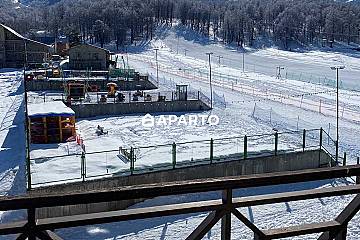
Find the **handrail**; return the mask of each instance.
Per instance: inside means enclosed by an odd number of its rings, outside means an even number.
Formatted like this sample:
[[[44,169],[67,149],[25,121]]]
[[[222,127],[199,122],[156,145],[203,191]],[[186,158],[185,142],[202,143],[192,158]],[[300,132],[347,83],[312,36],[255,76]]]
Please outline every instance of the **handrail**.
[[[271,186],[287,183],[286,184],[302,182],[306,182],[347,177],[356,176],[360,176],[360,166],[354,165],[352,166],[341,166],[318,169],[310,169],[294,171],[279,172],[260,174],[256,174],[226,177],[202,179],[191,180],[150,184],[131,186],[123,186],[105,190],[99,190],[75,191],[68,193],[62,193],[60,197],[57,193],[47,193],[39,195],[11,196],[0,197],[0,211],[24,209],[25,208],[36,208],[58,206],[81,204],[111,201],[116,201],[143,198],[148,198],[172,195],[196,193],[202,192],[219,191],[225,189],[232,189],[256,187]]]

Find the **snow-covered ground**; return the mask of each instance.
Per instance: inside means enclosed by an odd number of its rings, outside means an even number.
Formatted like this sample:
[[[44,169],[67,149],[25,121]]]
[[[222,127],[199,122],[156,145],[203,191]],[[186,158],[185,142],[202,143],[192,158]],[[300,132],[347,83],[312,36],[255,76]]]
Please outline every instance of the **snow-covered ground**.
[[[327,52],[293,53],[270,49],[255,52],[246,57],[250,61],[256,61],[256,68],[263,63],[264,67],[254,73],[248,68],[242,73],[241,53],[214,43],[206,44],[202,41],[187,41],[181,34],[178,40],[176,32],[168,31],[165,37],[152,42],[150,47],[141,52],[129,54],[129,61],[132,66],[156,76],[155,52],[151,48],[159,47],[158,55],[161,88],[166,89],[174,87],[175,83],[187,83],[194,89],[200,89],[209,95],[207,52],[214,51],[213,62],[214,109],[211,113],[220,116],[220,125],[216,127],[201,127],[143,129],[135,116],[124,117],[131,119],[131,128],[127,128],[121,136],[133,145],[151,145],[191,139],[208,139],[215,136],[219,137],[269,132],[274,128],[281,130],[303,128],[323,128],[335,138],[335,90],[332,83],[324,81],[324,76],[331,77],[330,66],[339,63],[339,59],[346,59],[340,63],[347,66],[346,74],[340,73],[343,83],[340,92],[340,143],[341,151],[350,154],[350,163],[354,163],[355,157],[359,155],[360,145],[358,139],[360,128],[360,93],[349,89],[355,86],[357,90],[359,85],[355,82],[359,73],[355,66],[360,63],[358,56]],[[90,238],[95,239],[184,239],[204,218],[207,214],[191,214],[187,215],[79,228],[59,232],[63,237],[76,236],[80,239]],[[333,219],[350,200],[351,196],[286,203],[244,209],[240,210],[262,229]],[[342,184],[336,181],[256,189],[238,190],[237,196],[259,194],[289,190],[307,189]],[[220,193],[210,193],[160,198],[148,200],[133,207],[149,206],[177,202],[218,198]],[[289,66],[286,68],[309,74],[313,72],[323,77],[311,83],[305,79],[285,79],[285,73],[281,79],[275,79],[276,65]],[[248,229],[233,217],[233,239],[253,239]],[[359,216],[356,216],[349,226],[349,239],[359,239]],[[218,224],[207,234],[206,239],[219,239],[220,225]],[[104,120],[108,127],[124,123],[117,117]],[[182,50],[176,55],[176,47],[188,50],[186,57]],[[216,55],[224,55],[224,61],[218,64]],[[291,239],[315,239],[315,236],[305,236]],[[78,124],[81,131],[83,123],[89,124],[89,120],[82,120]],[[295,144],[295,139],[290,139],[290,143]]]
[[[21,72],[9,69],[2,69],[0,72],[0,196],[23,194],[26,190],[25,171],[25,151],[24,122],[23,88],[22,83],[23,76]],[[0,212],[0,216],[1,222],[22,218],[23,212],[10,213],[8,212]]]
[[[355,54],[313,51],[305,53],[286,52],[274,49],[255,51],[248,49],[245,58],[245,72],[242,71],[242,54],[240,50],[192,36],[178,28],[163,32],[160,38],[153,41],[145,48],[129,49],[129,64],[142,72],[148,72],[154,79],[156,75],[155,53],[154,48],[159,48],[158,55],[160,82],[160,90],[174,90],[176,83],[188,83],[191,90],[200,90],[210,96],[208,75],[209,71],[206,52],[212,52],[212,76],[214,109],[206,114],[216,114],[221,119],[218,126],[203,125],[199,126],[167,126],[148,128],[142,126],[140,115],[100,117],[91,119],[77,119],[77,128],[84,140],[87,153],[106,150],[116,150],[120,147],[135,147],[231,137],[267,133],[273,133],[275,128],[280,131],[323,127],[335,140],[335,92],[333,79],[336,74],[329,69],[331,65],[344,64],[347,70],[341,71],[342,87],[340,91],[340,143],[341,153],[348,152],[349,163],[355,163],[355,156],[360,156],[360,91],[360,86],[357,81],[360,71],[357,67],[360,63],[359,56]],[[204,214],[192,214],[180,216],[61,230],[59,234],[67,239],[184,239],[206,215]],[[10,103],[17,97],[20,101],[22,96],[17,89],[21,76],[15,72],[1,72],[1,117],[8,127],[0,132],[3,159],[8,159],[8,164],[1,164],[1,174],[6,176],[0,183],[4,188],[3,194],[12,194],[12,189],[16,187],[16,192],[23,192],[25,185],[23,181],[16,182],[23,167],[24,152],[19,140],[23,141],[23,119],[20,111]],[[287,226],[295,224],[330,219],[347,204],[352,197],[338,197],[256,207],[242,210],[251,220],[262,228]],[[75,178],[80,176],[80,157],[65,157],[57,159],[40,159],[31,161],[33,182],[59,180],[64,178]],[[130,167],[116,156],[118,151],[86,156],[88,175],[94,175],[119,172]],[[256,189],[249,189],[238,191],[236,196],[242,196],[283,191],[325,187],[345,183],[336,181]],[[67,154],[80,152],[80,148],[74,143],[47,145],[32,145],[32,157]],[[178,196],[148,200],[133,207],[196,200],[218,198],[220,193]],[[170,155],[157,162],[146,156],[154,156],[160,152],[170,154],[171,149],[154,148],[146,151],[137,152],[139,158],[136,166],[148,166],[171,160]],[[248,230],[233,218],[233,235],[235,239],[253,239]],[[231,153],[242,152],[237,141],[224,142],[221,148],[215,149],[215,154],[219,152]],[[280,136],[280,145],[286,149],[301,145],[301,137]],[[196,145],[184,147],[184,155],[179,157],[185,159],[207,151],[207,147]],[[249,139],[249,151],[268,149],[272,140],[266,139],[256,141]],[[360,235],[359,228],[359,216],[350,223],[349,239],[358,239]],[[207,239],[218,239],[220,232],[218,224],[207,234]],[[102,126],[109,134],[100,136],[95,133],[98,125]],[[276,78],[276,66],[285,66],[280,79]],[[223,56],[219,65],[217,56]],[[299,239],[309,239],[309,237],[300,237]],[[187,55],[183,56],[186,48]]]

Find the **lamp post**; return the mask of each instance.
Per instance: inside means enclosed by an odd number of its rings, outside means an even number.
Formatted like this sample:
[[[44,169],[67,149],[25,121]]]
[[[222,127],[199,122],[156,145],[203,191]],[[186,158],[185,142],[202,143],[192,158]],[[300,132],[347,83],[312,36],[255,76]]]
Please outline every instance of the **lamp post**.
[[[25,121],[26,149],[26,162],[27,182],[27,190],[31,190],[32,183],[31,179],[30,162],[30,140],[29,127],[28,108],[28,101],[27,88],[26,69],[28,65],[28,57],[27,46],[27,42],[28,41],[24,40],[24,69],[23,73],[24,77],[24,93]]]
[[[209,64],[209,77],[210,93],[211,109],[213,108],[213,98],[212,83],[212,76],[211,61],[211,55],[214,53],[210,52],[205,54],[209,55],[208,56]]]
[[[339,70],[345,69],[345,66],[335,66],[330,68],[332,69],[330,70],[336,70],[336,126],[336,161],[338,161],[339,152],[338,147],[339,149]]]
[[[159,71],[158,66],[158,50],[160,49],[156,48],[153,50],[155,50],[156,64],[156,70],[157,80],[157,84],[159,84],[159,73],[158,69]]]

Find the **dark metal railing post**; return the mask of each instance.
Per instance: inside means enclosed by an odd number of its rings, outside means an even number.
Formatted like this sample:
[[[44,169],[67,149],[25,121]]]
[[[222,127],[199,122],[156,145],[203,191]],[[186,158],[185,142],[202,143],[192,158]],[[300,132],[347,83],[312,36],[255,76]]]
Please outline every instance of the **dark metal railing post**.
[[[83,182],[84,182],[86,177],[85,162],[85,154],[86,153],[82,152],[81,159],[81,177]]]
[[[130,171],[131,175],[133,174],[134,170],[134,152],[133,147],[131,147],[130,152]]]
[[[322,148],[323,134],[323,129],[321,126],[320,131],[320,142],[319,145],[321,151]]]
[[[347,156],[346,152],[344,152],[343,162],[343,166],[346,166]]]
[[[303,146],[303,151],[305,151],[306,145],[306,131],[304,128],[303,133],[303,145],[302,148]]]
[[[247,151],[247,137],[245,134],[244,139],[244,159],[247,159],[248,152]]]
[[[212,164],[213,160],[213,152],[214,148],[213,150],[214,146],[213,147],[214,143],[213,137],[212,139],[211,137],[210,144],[210,164]]]
[[[222,193],[222,202],[226,207],[227,210],[230,210],[222,217],[221,222],[221,240],[230,240],[231,238],[231,217],[232,197],[232,189],[224,189]]]
[[[335,142],[336,150],[336,154],[335,152],[336,158],[336,164],[340,163],[339,162],[338,160],[339,156],[339,148],[338,144],[339,146],[338,141]]]
[[[278,152],[278,132],[275,132],[274,136],[275,134],[275,146],[274,155],[277,156]]]
[[[176,144],[177,143],[173,142],[172,147],[172,161],[173,169],[175,169],[176,163]]]
[[[360,184],[360,176],[356,176],[356,184]],[[359,165],[360,163],[360,157],[357,157],[357,165]]]

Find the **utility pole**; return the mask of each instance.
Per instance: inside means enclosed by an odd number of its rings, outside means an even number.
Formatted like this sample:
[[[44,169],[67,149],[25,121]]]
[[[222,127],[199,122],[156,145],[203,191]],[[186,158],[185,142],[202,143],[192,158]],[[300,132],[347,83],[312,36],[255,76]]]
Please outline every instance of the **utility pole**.
[[[220,67],[221,65],[221,59],[224,57],[220,55],[216,56],[218,57],[218,63]]]
[[[212,83],[212,76],[211,61],[211,55],[214,53],[210,52],[205,54],[209,55],[208,56],[209,64],[209,77],[210,93],[211,109],[213,108],[213,98]]]
[[[337,81],[336,88],[337,88],[336,95],[336,121],[337,125],[336,130],[336,161],[338,161],[339,152],[338,147],[339,149],[339,70],[345,69],[345,66],[335,66],[330,68],[332,69],[330,70],[336,70],[336,83]]]
[[[156,54],[155,53],[156,61],[156,70],[157,80],[157,84],[159,84],[159,73],[158,69],[159,71],[158,64],[158,50],[160,49],[156,48],[154,49]]]
[[[24,69],[23,73],[24,77],[24,95],[25,115],[25,125],[26,145],[26,150],[25,148],[26,154],[26,158],[27,186],[27,190],[31,190],[32,181],[31,180],[31,174],[30,165],[31,167],[30,160],[30,142],[29,127],[28,108],[28,104],[27,106],[28,101],[27,90],[26,69],[26,68],[28,64],[27,47],[27,43],[25,39],[24,42]]]

